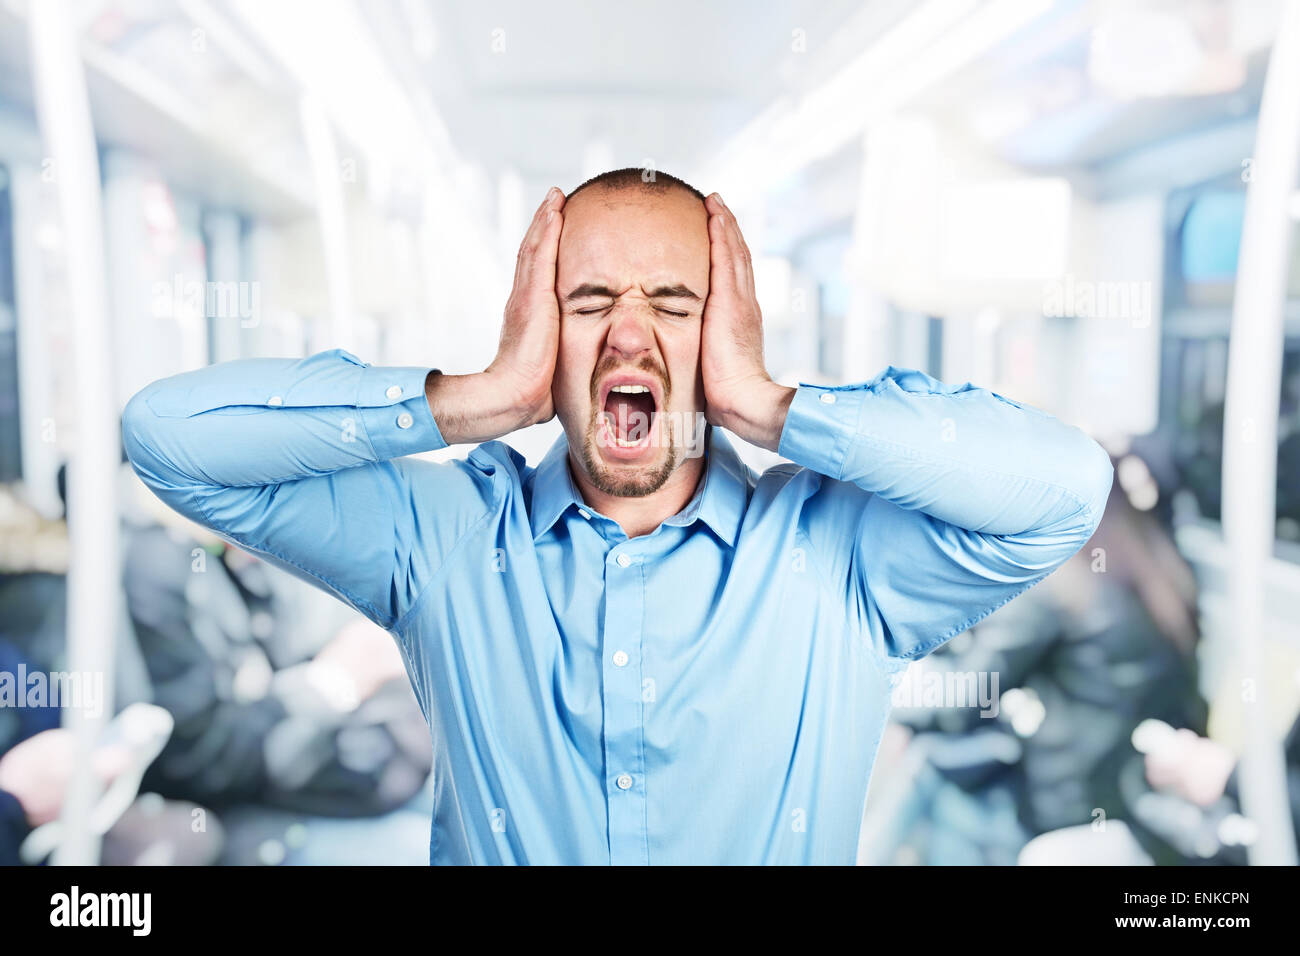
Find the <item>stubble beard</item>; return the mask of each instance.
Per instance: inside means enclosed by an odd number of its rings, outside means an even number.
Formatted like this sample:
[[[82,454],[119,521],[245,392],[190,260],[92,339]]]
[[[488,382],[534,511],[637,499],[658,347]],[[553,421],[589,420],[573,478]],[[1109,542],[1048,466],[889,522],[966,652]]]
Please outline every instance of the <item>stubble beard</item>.
[[[599,453],[597,437],[604,411],[597,406],[598,392],[597,384],[616,362],[601,363],[593,372],[590,393],[592,412],[581,450],[582,463],[588,477],[598,490],[605,494],[618,497],[642,497],[652,494],[664,486],[676,468],[680,457],[677,436],[672,426],[672,416],[659,414],[663,409],[654,412],[658,419],[657,442],[667,441],[667,453],[659,464],[611,466],[603,461]],[[666,409],[672,390],[667,375],[652,362],[644,361],[638,367],[659,377],[662,384],[662,400]],[[653,430],[656,423],[653,419],[649,425]]]
[[[643,497],[654,493],[664,486],[677,467],[679,456],[677,436],[672,434],[668,436],[667,452],[660,464],[653,464],[629,466],[625,465],[617,469],[606,464],[599,456],[596,437],[600,424],[601,411],[594,411],[581,450],[584,469],[589,479],[598,490],[605,494],[618,497]]]

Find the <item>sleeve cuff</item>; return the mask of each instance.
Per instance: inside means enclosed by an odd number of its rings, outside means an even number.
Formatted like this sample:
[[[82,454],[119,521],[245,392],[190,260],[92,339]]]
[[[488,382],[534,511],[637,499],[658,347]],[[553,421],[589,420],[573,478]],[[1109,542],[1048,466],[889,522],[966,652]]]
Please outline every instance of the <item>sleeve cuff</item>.
[[[355,401],[356,407],[377,458],[383,460],[447,447],[434,419],[426,397],[425,386],[428,374],[438,370],[427,367],[385,367],[367,366],[361,374]]]
[[[780,455],[806,468],[835,479],[841,478],[845,457],[856,433],[862,404],[869,390],[867,386],[861,385],[831,387],[800,383],[788,410],[778,449]]]

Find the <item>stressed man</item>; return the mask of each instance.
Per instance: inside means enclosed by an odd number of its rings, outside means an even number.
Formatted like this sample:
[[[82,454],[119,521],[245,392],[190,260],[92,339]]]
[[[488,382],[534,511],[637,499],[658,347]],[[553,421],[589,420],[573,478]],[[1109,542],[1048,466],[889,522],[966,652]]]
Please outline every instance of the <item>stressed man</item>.
[[[544,199],[522,243],[498,352],[486,371],[455,376],[427,367],[373,367],[338,349],[306,358],[241,360],[175,376],[144,388],[125,410],[126,449],[139,475],[166,503],[229,540],[338,596],[394,635],[432,734],[436,796],[429,853],[433,863],[762,864],[853,862],[871,767],[901,670],[1045,577],[1091,537],[1112,483],[1108,456],[1081,432],[1039,411],[970,385],[947,386],[921,373],[891,367],[863,385],[781,387],[767,374],[749,250],[727,205],[661,172],[648,184],[637,170],[619,170]],[[535,469],[499,437],[555,416],[565,432]],[[790,460],[756,476],[720,429]],[[434,463],[406,456],[460,443],[477,445],[464,460]]]

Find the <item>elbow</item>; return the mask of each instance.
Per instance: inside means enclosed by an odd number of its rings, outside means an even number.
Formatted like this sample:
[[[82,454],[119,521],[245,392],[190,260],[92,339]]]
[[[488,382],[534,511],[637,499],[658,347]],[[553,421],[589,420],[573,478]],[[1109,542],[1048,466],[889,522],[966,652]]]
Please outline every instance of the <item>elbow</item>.
[[[128,402],[123,412],[121,422],[123,451],[134,470],[148,483],[152,484],[152,478],[157,470],[157,460],[153,450],[156,445],[155,431],[158,420],[146,401],[149,388],[145,388],[133,396]]]
[[[1089,446],[1088,466],[1083,471],[1083,484],[1084,500],[1088,502],[1091,519],[1091,527],[1089,537],[1100,523],[1111,491],[1114,477],[1114,469],[1110,456],[1100,444],[1090,438],[1085,438]]]
[[[1114,469],[1110,456],[1099,443],[1079,432],[1080,450],[1074,462],[1071,488],[1079,503],[1072,523],[1075,527],[1070,536],[1075,540],[1076,549],[1083,546],[1095,533],[1102,520],[1111,491],[1114,474]]]

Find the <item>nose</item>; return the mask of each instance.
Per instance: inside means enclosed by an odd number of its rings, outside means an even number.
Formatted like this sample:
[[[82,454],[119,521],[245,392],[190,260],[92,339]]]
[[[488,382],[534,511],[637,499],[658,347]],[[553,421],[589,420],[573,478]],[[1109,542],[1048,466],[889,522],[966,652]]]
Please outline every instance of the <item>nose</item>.
[[[652,322],[647,309],[631,303],[620,303],[611,311],[609,330],[607,336],[607,348],[617,353],[625,360],[636,360],[653,351],[655,347]]]

